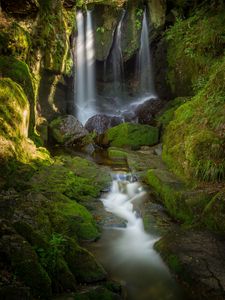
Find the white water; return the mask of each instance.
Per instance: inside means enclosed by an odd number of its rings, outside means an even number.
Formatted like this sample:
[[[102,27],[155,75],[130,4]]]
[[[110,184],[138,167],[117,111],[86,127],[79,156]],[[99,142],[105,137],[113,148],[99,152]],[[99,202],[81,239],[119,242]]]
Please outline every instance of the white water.
[[[142,205],[147,199],[148,196],[139,182],[133,182],[131,175],[124,173],[115,173],[111,190],[102,201],[106,210],[119,218],[125,220],[126,226],[117,225],[107,226],[104,231],[98,247],[98,258],[106,269],[112,279],[117,280],[123,284],[126,297],[122,299],[133,300],[178,300],[183,299],[167,268],[158,254],[154,249],[154,244],[159,239],[158,235],[146,233],[140,213]]]
[[[143,16],[142,24],[141,39],[141,43],[138,55],[137,62],[137,71],[139,86],[139,97],[143,100],[147,100],[151,98],[156,96],[155,92],[153,76],[152,69],[152,65],[150,47],[149,32],[149,28],[146,9],[145,10]]]
[[[114,40],[113,46],[111,54],[111,62],[113,70],[113,74],[114,92],[114,96],[118,96],[121,97],[123,92],[124,69],[121,43],[121,29],[123,21],[125,15],[125,11],[123,11],[122,16],[115,31]]]
[[[142,188],[138,182],[131,182],[126,180],[126,176],[121,178],[121,176],[117,175],[117,179],[113,181],[111,191],[105,199],[102,199],[105,209],[110,212],[126,221],[126,226],[124,229],[120,229],[122,234],[115,244],[113,246],[117,260],[121,261],[126,260],[133,260],[135,259],[147,263],[157,265],[162,268],[166,269],[157,253],[153,250],[153,246],[158,239],[158,236],[151,236],[145,232],[142,218],[138,214],[134,207],[139,208],[146,196],[146,192]]]
[[[96,95],[95,64],[95,55],[94,34],[94,30],[92,16],[92,12],[88,10],[85,16],[80,10],[77,14],[77,27],[78,33],[76,41],[76,51],[75,55],[76,59],[75,78],[75,90],[76,92],[75,97],[76,115],[79,120],[84,123],[92,116],[96,113],[95,109]]]

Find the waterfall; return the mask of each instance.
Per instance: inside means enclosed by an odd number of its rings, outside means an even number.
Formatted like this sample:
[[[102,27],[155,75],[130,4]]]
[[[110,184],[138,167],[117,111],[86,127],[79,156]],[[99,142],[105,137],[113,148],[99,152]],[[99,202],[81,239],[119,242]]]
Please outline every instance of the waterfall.
[[[87,11],[85,16],[80,10],[77,14],[77,27],[78,33],[76,41],[75,55],[76,61],[75,76],[75,99],[76,115],[79,120],[84,124],[89,118],[96,113],[95,110],[96,95],[95,86],[95,58],[94,35],[94,31],[93,24],[92,15],[91,11]]]
[[[146,10],[145,8],[143,15],[142,27],[141,36],[141,43],[138,55],[137,66],[137,72],[139,84],[139,91],[140,98],[144,99],[148,99],[155,96],[155,91],[153,78],[152,71],[151,56],[150,51],[150,47],[149,32],[147,14]]]
[[[124,73],[123,60],[121,44],[121,31],[123,20],[125,15],[125,11],[123,11],[122,15],[115,32],[113,46],[111,54],[111,62],[113,70],[113,80],[114,96],[116,96],[121,97],[123,93],[123,85]]]

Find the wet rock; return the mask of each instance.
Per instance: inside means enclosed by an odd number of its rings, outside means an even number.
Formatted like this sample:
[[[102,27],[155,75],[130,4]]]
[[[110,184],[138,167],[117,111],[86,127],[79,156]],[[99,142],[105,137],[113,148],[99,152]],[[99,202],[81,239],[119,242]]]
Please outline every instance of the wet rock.
[[[88,132],[83,126],[80,121],[73,116],[71,115],[64,115],[66,116],[61,116],[55,119],[50,123],[50,127],[52,136],[57,143],[62,144],[69,145],[67,144],[72,144],[84,137],[88,134]]]
[[[68,240],[65,250],[65,256],[64,256],[71,271],[74,275],[75,276],[77,281],[81,283],[91,283],[101,281],[106,279],[106,273],[102,266],[97,262],[95,258],[90,252],[85,249],[78,246],[72,239]]]
[[[80,293],[81,294],[76,294],[74,298],[73,298],[74,300],[87,299],[99,299],[116,300],[121,300],[122,298],[117,294],[103,287],[99,287],[101,286],[97,287],[96,287],[86,292]]]
[[[1,3],[2,9],[8,13],[18,15],[29,15],[35,13],[37,13],[39,6],[38,1],[36,0],[2,0]]]
[[[108,129],[118,125],[122,123],[123,122],[122,118],[115,116],[111,116],[103,114],[99,114],[92,117],[86,122],[85,127],[89,132],[93,132],[94,131],[98,134],[102,134]]]
[[[225,296],[225,263],[224,259],[225,243],[224,239],[204,231],[183,231],[179,231],[170,233],[157,243],[157,248],[160,252],[172,271],[176,274],[180,281],[188,291],[191,299],[199,300],[202,299],[209,300],[213,299],[222,300]]]
[[[65,8],[73,8],[76,4],[76,0],[64,0],[63,5]]]
[[[147,100],[143,103],[138,105],[135,109],[135,114],[138,121],[138,123],[143,124],[154,125],[154,118],[156,114],[160,111],[163,105],[163,102],[159,99],[153,99],[155,98]]]

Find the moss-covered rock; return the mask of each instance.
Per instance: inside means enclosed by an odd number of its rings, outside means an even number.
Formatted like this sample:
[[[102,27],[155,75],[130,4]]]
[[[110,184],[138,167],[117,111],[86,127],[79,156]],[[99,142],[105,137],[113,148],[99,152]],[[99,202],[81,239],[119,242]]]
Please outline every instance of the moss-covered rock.
[[[26,240],[23,239],[23,238],[10,228],[4,220],[1,223],[1,252],[5,254],[7,258],[10,262],[16,276],[26,284],[27,286],[31,288],[31,291],[34,296],[39,297],[43,299],[49,299],[51,296],[51,281],[48,275],[39,263],[38,258],[35,252]]]
[[[223,56],[224,42],[224,5],[213,8],[206,6],[199,10],[195,10],[191,17],[184,19],[178,18],[175,24],[167,31],[168,49],[168,64],[169,62],[168,78],[172,89],[177,96],[184,96],[193,95],[194,90],[201,88],[206,83],[211,67],[217,60]],[[182,2],[181,7],[186,5]]]
[[[105,279],[106,279],[106,273],[102,266],[99,264],[91,253],[85,249],[78,246],[74,243],[75,242],[70,241],[65,250],[65,258],[71,270],[75,276],[78,282],[82,283],[86,282],[87,283],[91,283],[101,281]]]
[[[203,212],[202,219],[203,224],[204,224],[209,228],[215,231],[224,232],[225,230],[225,224],[224,220],[225,210],[225,193],[222,189],[222,191],[218,192],[211,200],[205,208]]]
[[[71,115],[67,115],[65,116],[61,116],[55,119],[50,123],[50,127],[52,135],[55,141],[60,144],[69,144],[76,143],[76,141],[81,139],[87,135],[88,135],[88,131],[84,128],[81,122],[73,116]]]
[[[0,34],[0,55],[4,55],[13,56],[21,60],[25,60],[28,58],[29,50],[30,52],[31,41],[29,33],[24,29],[16,22],[6,21],[4,22],[0,22],[1,33]]]
[[[197,189],[192,188],[187,186],[179,180],[171,173],[166,170],[156,169],[150,169],[147,174],[147,181],[149,185],[153,188],[155,192],[160,198],[163,203],[173,217],[180,220],[188,225],[199,224],[201,223],[201,217],[204,210],[206,206],[209,202],[212,197],[212,195],[206,191],[202,190],[201,188]]]
[[[186,177],[193,177],[207,181],[221,181],[225,176],[225,169],[224,146],[225,148],[224,131],[225,118],[224,111],[224,97],[225,93],[224,78],[224,59],[214,66],[208,82],[200,92],[196,96],[186,103],[182,105],[176,110],[174,119],[167,126],[163,140],[164,141],[163,156],[164,160],[174,172],[181,176],[185,174]]]
[[[153,145],[157,143],[159,138],[159,133],[158,128],[152,127],[152,126],[136,124],[128,123],[123,123],[119,125],[112,128],[108,130],[107,131],[105,135],[104,142],[116,147],[130,147],[134,149],[137,149],[145,145]]]
[[[121,14],[121,11],[109,5],[95,5],[95,9],[94,11],[96,22],[96,30],[95,34],[96,46],[96,56],[97,60],[103,61],[106,60],[109,55],[113,42],[113,39],[118,20]]]

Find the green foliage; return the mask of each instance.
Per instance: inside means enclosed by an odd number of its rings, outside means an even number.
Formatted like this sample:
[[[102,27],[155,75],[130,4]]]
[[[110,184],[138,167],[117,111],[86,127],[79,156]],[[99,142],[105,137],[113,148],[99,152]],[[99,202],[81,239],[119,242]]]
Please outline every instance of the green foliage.
[[[50,240],[49,241],[49,247],[46,249],[41,248],[37,248],[35,249],[39,257],[39,260],[41,264],[48,272],[52,276],[56,276],[57,268],[57,266],[61,257],[64,253],[64,247],[63,243],[66,241],[64,237],[60,234],[56,233],[53,233]]]
[[[104,33],[105,31],[105,29],[102,25],[101,27],[97,27],[96,32]]]
[[[163,158],[172,169],[179,175],[185,174],[187,176],[191,177],[193,176],[201,180],[210,181],[219,181],[224,179],[225,175],[225,166],[224,149],[225,145],[224,128],[225,121],[224,108],[225,91],[224,76],[224,71],[225,61],[224,59],[212,67],[212,72],[206,85],[197,95],[188,102],[182,105],[176,110],[174,120],[170,122],[166,129],[164,137],[164,143]]]
[[[168,79],[173,90],[180,95],[189,95],[192,93],[191,88],[195,90],[202,88],[207,81],[209,72],[212,66],[217,60],[223,56],[225,43],[225,30],[224,26],[225,18],[225,9],[216,10],[208,9],[207,5],[206,7],[196,11],[192,14],[194,15],[185,20],[177,19],[176,23],[167,31],[166,36],[169,43],[168,54],[169,71],[168,75]]]
[[[137,30],[141,30],[142,26],[142,25],[143,9],[141,8],[137,8],[136,13],[136,18],[135,23]]]

